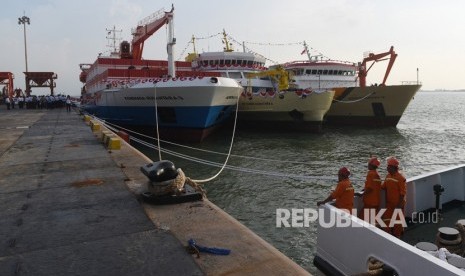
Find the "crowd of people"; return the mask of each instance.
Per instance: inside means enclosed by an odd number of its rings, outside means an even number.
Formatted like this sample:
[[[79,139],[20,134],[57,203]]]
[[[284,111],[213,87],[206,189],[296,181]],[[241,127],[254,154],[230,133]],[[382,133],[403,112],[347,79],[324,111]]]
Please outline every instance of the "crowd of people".
[[[2,101],[5,105],[7,110],[18,108],[19,109],[49,109],[66,107],[67,111],[71,111],[72,101],[69,95],[58,94],[54,96],[52,95],[41,95],[39,96],[33,95],[26,97],[27,96],[11,97],[3,97]]]
[[[380,165],[378,158],[374,157],[368,160],[368,171],[366,176],[365,185],[362,193],[356,193],[349,178],[350,174],[350,170],[345,167],[340,168],[338,172],[338,183],[335,189],[325,200],[316,202],[318,206],[334,200],[334,206],[352,213],[354,206],[354,195],[361,196],[363,200],[363,208],[357,215],[362,219],[372,222],[372,218],[378,215],[381,210],[381,190],[385,191],[386,204],[382,210],[382,225],[377,225],[387,232],[401,239],[404,230],[403,225],[395,216],[401,214],[402,218],[404,217],[404,209],[406,202],[406,196],[407,190],[406,183],[406,179],[399,171],[399,161],[394,157],[390,157],[386,160],[387,166],[387,174],[383,182],[381,179],[377,170]]]

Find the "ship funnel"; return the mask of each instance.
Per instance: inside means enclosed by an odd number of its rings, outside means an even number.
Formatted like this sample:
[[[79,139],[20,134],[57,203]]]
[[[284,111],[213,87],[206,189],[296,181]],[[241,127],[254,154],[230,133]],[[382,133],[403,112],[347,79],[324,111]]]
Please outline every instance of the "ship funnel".
[[[131,58],[130,45],[131,44],[127,41],[122,41],[120,45],[120,57],[123,58]]]

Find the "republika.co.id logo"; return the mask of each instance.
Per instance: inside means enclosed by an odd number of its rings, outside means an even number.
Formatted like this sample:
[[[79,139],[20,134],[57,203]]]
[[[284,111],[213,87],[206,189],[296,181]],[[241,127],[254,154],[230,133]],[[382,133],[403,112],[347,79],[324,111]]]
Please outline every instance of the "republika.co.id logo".
[[[357,209],[352,209],[349,213],[349,209],[342,212],[329,212],[329,218],[324,216],[325,209],[301,208],[302,209],[294,208],[290,209],[278,208],[276,211],[276,227],[279,228],[285,227],[286,228],[291,227],[293,228],[308,227],[314,222],[318,222],[320,226],[325,228],[336,227],[363,227],[362,223],[356,223],[353,217],[357,217]],[[397,224],[401,224],[405,228],[407,225],[404,215],[401,209],[394,209],[390,216],[385,216],[387,209],[381,209],[377,211],[374,209],[366,209],[364,212],[364,221],[378,227],[392,227]]]

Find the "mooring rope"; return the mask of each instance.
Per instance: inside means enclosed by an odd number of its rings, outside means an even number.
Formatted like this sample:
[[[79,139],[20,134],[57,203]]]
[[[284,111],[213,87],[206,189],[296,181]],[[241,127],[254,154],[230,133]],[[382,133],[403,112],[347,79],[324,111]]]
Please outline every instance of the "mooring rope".
[[[235,115],[233,129],[231,140],[227,156],[223,165],[217,173],[211,177],[210,178],[197,180],[193,179],[191,180],[197,183],[204,183],[213,180],[219,176],[226,166],[231,154],[234,142],[235,133],[236,129],[237,121],[238,108],[239,104],[240,94],[237,95],[236,106]],[[154,85],[155,95],[154,99],[155,105],[155,115],[156,123],[157,145],[159,158],[160,162],[162,160],[161,153],[161,149],[160,142],[159,133],[158,110],[156,92],[156,84]]]
[[[224,169],[246,173],[275,177],[298,179],[303,180],[330,181],[334,181],[334,177],[317,175],[303,175],[261,170],[250,168],[228,165],[227,162],[221,163],[199,158],[164,148],[157,147],[156,145],[145,140],[137,138],[130,134],[130,140],[152,149],[159,150],[166,154],[192,162],[209,166],[222,168],[221,171]],[[309,162],[300,161],[284,160],[271,159],[240,155],[231,154],[231,147],[228,153],[217,152],[188,146],[159,139],[159,141],[188,149],[220,155],[226,155],[228,159],[232,157],[255,160],[274,163],[293,164],[308,165]],[[130,130],[105,121],[97,117],[91,116],[95,119],[98,120],[106,127],[114,132],[122,130],[138,135],[145,138],[156,139],[152,137],[136,132]],[[419,163],[411,164],[404,162],[404,167],[414,166],[413,165],[422,167],[431,166],[450,166],[465,163],[465,160],[459,160],[456,162],[428,163]],[[363,177],[353,177],[351,178],[354,182],[363,183],[364,179]]]
[[[221,167],[222,169],[226,169],[248,173],[278,177],[301,179],[324,180],[334,180],[334,177],[317,176],[292,174],[276,172],[267,171],[259,170],[251,168],[240,167],[231,165],[227,165],[212,161],[191,156],[166,149],[162,149],[163,152],[170,155],[190,161],[205,165],[216,167]],[[135,138],[130,138],[134,141],[148,147],[154,147],[154,145],[143,140]],[[198,180],[194,180],[192,181],[198,182]]]
[[[351,101],[346,101],[333,99],[334,102],[343,103],[355,103],[363,100],[367,98],[373,94],[374,92],[375,91],[371,92],[372,93],[368,94],[360,99],[355,100]]]
[[[203,183],[208,182],[214,179],[219,176],[224,169],[227,165],[228,162],[231,155],[232,150],[234,142],[235,135],[237,122],[237,117],[239,104],[240,94],[238,94],[237,97],[235,115],[233,129],[231,137],[231,140],[227,156],[224,163],[220,170],[213,176],[209,178],[201,180],[196,180],[192,179],[192,181],[199,183]]]
[[[155,112],[156,128],[157,142],[159,159],[160,161],[162,160],[160,142],[159,135],[159,131],[158,114],[157,97],[157,91],[156,87],[157,83],[155,81],[154,86],[154,98]]]
[[[262,161],[269,162],[277,163],[294,164],[308,165],[310,163],[307,161],[297,161],[291,160],[273,159],[241,155],[233,154],[229,154],[232,157]],[[220,152],[199,148],[194,147],[165,140],[159,139],[160,142],[187,149],[211,154],[228,156],[229,153]],[[105,122],[105,126],[115,132],[119,130],[123,130],[129,133],[131,133],[141,137],[152,140],[156,140],[156,138],[137,132],[131,130],[111,123],[109,122]],[[136,142],[143,141],[135,138],[133,136],[130,136],[130,139]],[[143,144],[147,144],[153,145],[147,142]],[[153,149],[157,149],[155,146]]]
[[[318,180],[333,181],[334,177],[317,176],[309,175],[302,175],[285,173],[268,171],[261,170],[230,165],[226,164],[231,156],[245,158],[256,159],[264,161],[290,163],[308,164],[308,162],[287,161],[271,159],[259,158],[247,156],[233,155],[231,154],[233,142],[235,136],[236,120],[235,120],[231,144],[225,162],[221,163],[199,158],[173,151],[164,148],[158,147],[153,144],[141,139],[131,136],[130,135],[130,140],[152,149],[154,149],[169,155],[187,160],[193,162],[214,167],[220,167],[219,171],[215,176],[202,180],[191,180],[198,183],[203,183],[215,179],[225,169],[252,174],[263,175],[273,177],[289,178],[305,180]],[[94,116],[91,116],[103,125],[114,132],[116,132],[120,129],[136,134],[153,139],[153,137],[147,136],[113,124]],[[217,154],[225,155],[226,154],[217,152],[199,149],[186,146],[186,147]],[[236,118],[237,120],[237,108],[236,110]]]

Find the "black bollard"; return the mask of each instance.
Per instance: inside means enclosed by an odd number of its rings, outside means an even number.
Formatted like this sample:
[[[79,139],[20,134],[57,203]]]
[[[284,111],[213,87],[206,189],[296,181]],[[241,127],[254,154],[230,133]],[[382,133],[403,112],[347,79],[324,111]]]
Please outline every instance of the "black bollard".
[[[439,212],[441,210],[439,206],[440,198],[441,195],[444,190],[443,186],[439,184],[435,184],[433,187],[434,194],[436,195],[436,210]]]

